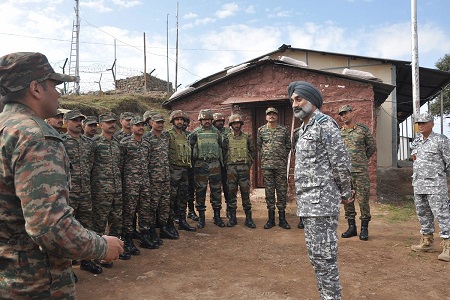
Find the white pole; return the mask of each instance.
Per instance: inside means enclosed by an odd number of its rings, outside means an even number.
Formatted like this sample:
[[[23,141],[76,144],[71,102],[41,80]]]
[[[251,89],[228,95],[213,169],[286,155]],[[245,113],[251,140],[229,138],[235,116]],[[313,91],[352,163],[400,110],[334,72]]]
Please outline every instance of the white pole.
[[[413,115],[414,119],[420,112],[420,89],[419,72],[418,49],[418,43],[417,20],[417,0],[411,0],[411,17],[412,23],[411,21],[412,35],[412,80],[413,94],[412,92],[413,98]]]

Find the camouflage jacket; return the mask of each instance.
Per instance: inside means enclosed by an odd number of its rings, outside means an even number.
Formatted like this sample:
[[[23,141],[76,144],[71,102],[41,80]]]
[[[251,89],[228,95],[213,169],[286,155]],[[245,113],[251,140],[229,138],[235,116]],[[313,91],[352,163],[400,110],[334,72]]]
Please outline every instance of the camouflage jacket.
[[[70,259],[91,258],[103,259],[108,250],[107,242],[95,233],[84,228],[72,215],[73,210],[67,203],[69,195],[69,161],[58,133],[27,107],[18,103],[6,104],[0,116],[0,194],[0,299],[20,296],[24,298],[49,298],[53,297],[70,298],[74,296],[75,289],[70,279],[72,272]]]
[[[341,135],[343,139],[351,160],[352,166],[352,173],[363,172],[367,172],[368,168],[369,158],[375,153],[376,149],[376,143],[368,127],[362,124],[355,124],[352,128],[347,128],[341,127]]]
[[[150,146],[150,157],[149,161],[150,167],[150,182],[163,182],[170,181],[169,151],[169,143],[170,137],[168,131],[163,131],[160,137],[156,136],[152,130],[147,136],[146,139]]]
[[[342,198],[349,199],[351,195],[351,165],[349,156],[342,139],[338,126],[330,116],[324,114],[318,110],[312,113],[311,118],[307,124],[303,124],[300,129],[298,141],[296,146],[295,169],[294,177],[296,187],[298,214],[300,216],[338,216],[340,211],[340,205]]]
[[[233,132],[228,133],[223,140],[223,147],[225,150],[225,162],[227,165],[232,164],[246,164],[251,167],[255,156],[255,149],[253,141],[252,136],[241,131],[236,137]],[[230,149],[230,144],[234,144],[232,140],[240,140],[242,139],[246,140],[244,142],[246,146],[241,149],[240,148],[236,149]]]
[[[91,175],[91,185],[92,193],[122,193],[122,173],[123,159],[122,150],[118,141],[114,137],[109,141],[105,136],[101,135],[95,140],[94,162]]]
[[[447,176],[449,172],[450,160],[450,140],[444,135],[433,132],[432,131],[426,140],[420,133],[412,143],[411,148],[411,152],[413,159],[413,167],[412,184],[414,188],[414,192],[418,194],[448,194],[447,180]]]
[[[91,189],[91,172],[94,160],[94,152],[95,146],[93,141],[86,136],[80,135],[80,138],[75,138],[67,133],[63,142],[70,161],[70,167],[71,181],[70,192],[81,193],[90,193]]]
[[[121,130],[116,132],[115,132],[113,136],[114,136],[114,137],[117,141],[121,142],[123,138],[128,137],[132,135],[131,133],[125,133],[125,132]]]
[[[140,188],[141,186],[150,184],[149,170],[150,152],[150,144],[146,140],[138,141],[132,136],[129,136],[122,139],[121,144],[123,152],[123,192],[126,194],[139,194]]]
[[[261,169],[282,169],[287,167],[287,161],[291,145],[290,133],[286,127],[279,124],[277,126],[275,129],[270,129],[266,123],[258,129],[257,134],[257,146],[258,152],[261,158]]]

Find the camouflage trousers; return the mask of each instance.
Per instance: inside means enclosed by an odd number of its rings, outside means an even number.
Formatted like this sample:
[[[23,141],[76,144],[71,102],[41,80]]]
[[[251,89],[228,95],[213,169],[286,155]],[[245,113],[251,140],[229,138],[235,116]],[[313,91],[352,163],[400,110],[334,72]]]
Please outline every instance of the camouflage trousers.
[[[229,205],[230,196],[229,193],[229,189],[227,179],[227,167],[223,166],[221,166],[221,174],[222,190],[224,195],[225,201],[226,204]]]
[[[188,184],[189,186],[188,177],[188,167],[171,166],[170,173],[171,176],[170,181],[170,195],[171,209],[175,215],[186,215],[186,211],[188,198]]]
[[[170,181],[169,181],[157,182],[151,182],[150,185],[151,194],[150,215],[150,225],[155,227],[157,220],[158,216],[158,221],[160,225],[167,223],[169,217],[170,209]]]
[[[230,198],[228,204],[230,208],[235,209],[237,208],[237,192],[239,187],[241,194],[242,201],[242,205],[244,210],[251,210],[252,206],[250,199],[250,167],[246,164],[235,164],[227,166],[227,182],[229,190],[229,194]]]
[[[210,193],[210,199],[213,209],[216,208],[221,209],[222,204],[221,197],[221,172],[220,165],[219,161],[208,162],[201,160],[196,160],[194,168],[194,173],[196,188],[196,207],[198,211],[206,211],[206,205],[205,205],[207,186],[209,181]]]
[[[338,216],[331,216],[327,217],[302,217],[304,225],[305,240],[309,258],[315,272],[319,292],[322,299],[341,299],[341,286],[339,276],[337,260],[338,250],[338,238],[337,234]]]
[[[346,219],[355,219],[357,214],[355,208],[355,204],[356,200],[359,203],[361,215],[359,219],[362,220],[366,220],[370,221],[371,219],[369,200],[370,194],[370,183],[369,174],[366,172],[351,172],[352,180],[352,186],[356,193],[355,197],[355,201],[347,204],[344,204],[345,216]]]
[[[191,166],[191,168],[188,168],[188,196],[187,194],[188,202],[191,206],[192,205],[195,203],[195,181],[194,174],[194,170]]]
[[[102,236],[105,232],[107,223],[109,226],[109,235],[118,236],[122,234],[122,193],[92,193],[93,217],[93,230]]]
[[[275,205],[279,211],[285,211],[286,206],[287,188],[287,174],[286,168],[281,168],[279,169],[263,169],[262,171],[264,187],[265,187],[265,197],[268,210],[275,210]],[[275,202],[275,191],[277,196]]]
[[[123,194],[123,210],[122,223],[123,227],[122,230],[124,235],[132,233],[134,229],[133,223],[136,213],[138,214],[138,228],[141,230],[150,229],[150,214],[151,210],[150,207],[151,203],[150,196],[150,187],[147,181],[147,184],[141,184],[139,188],[130,191],[125,187]]]
[[[91,230],[93,225],[92,220],[92,200],[90,192],[86,193],[82,193],[70,192],[69,195],[69,204],[73,209],[73,215],[84,227]]]
[[[448,205],[448,193],[442,194],[418,194],[414,193],[414,200],[417,214],[421,227],[420,234],[433,234],[435,226],[434,225],[434,219],[436,216],[440,229],[439,236],[444,239],[450,238],[450,211]]]

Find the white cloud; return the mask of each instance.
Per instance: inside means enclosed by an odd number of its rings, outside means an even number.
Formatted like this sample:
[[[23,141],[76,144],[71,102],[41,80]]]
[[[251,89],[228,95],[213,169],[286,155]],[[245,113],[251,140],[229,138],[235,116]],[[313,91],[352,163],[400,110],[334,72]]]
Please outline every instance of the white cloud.
[[[118,0],[111,0],[113,3],[121,7],[129,8],[134,7],[140,5],[142,5],[142,1],[134,0],[130,1]]]
[[[198,15],[194,13],[190,12],[186,14],[182,17],[185,19],[193,19],[198,17]]]
[[[215,16],[219,18],[220,19],[226,18],[232,16],[239,10],[239,6],[235,3],[234,2],[230,3],[224,4],[220,10],[216,11]]]
[[[254,14],[256,11],[254,6],[252,5],[248,6],[247,9],[246,7],[244,11],[249,14]]]
[[[292,12],[293,11],[287,10],[285,10],[280,7],[276,7],[275,9],[271,10],[267,9],[269,19],[270,18],[287,18],[291,16]]]
[[[81,2],[80,5],[81,7],[85,7],[96,10],[97,11],[101,13],[105,13],[113,11],[113,9],[105,5],[105,1],[103,0],[98,0],[100,1],[95,1]]]

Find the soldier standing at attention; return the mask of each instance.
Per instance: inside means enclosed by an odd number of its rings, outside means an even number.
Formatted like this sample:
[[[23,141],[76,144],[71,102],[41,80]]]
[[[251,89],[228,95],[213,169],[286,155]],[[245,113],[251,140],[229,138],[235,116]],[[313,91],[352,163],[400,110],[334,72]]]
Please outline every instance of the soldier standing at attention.
[[[254,144],[253,144],[251,135],[246,133],[242,132],[241,127],[245,124],[241,116],[237,114],[234,114],[229,117],[229,124],[231,127],[232,131],[224,137],[224,148],[226,151],[225,161],[227,166],[227,177],[230,199],[228,203],[230,208],[230,218],[227,226],[232,227],[237,224],[236,214],[237,204],[237,191],[239,186],[241,194],[243,208],[245,212],[246,218],[244,225],[250,228],[257,228],[252,219],[252,205],[250,199],[250,168],[253,162],[255,154]]]
[[[443,251],[438,257],[439,260],[450,262],[450,213],[448,205],[448,194],[447,177],[450,172],[450,140],[444,135],[436,133],[432,131],[434,124],[433,117],[429,114],[424,113],[416,117],[414,122],[418,124],[419,133],[411,145],[411,152],[413,160],[413,175],[412,183],[414,190],[414,199],[416,210],[421,227],[420,232],[422,236],[419,245],[411,245],[412,251],[427,252],[433,252],[434,228],[434,218],[436,218],[441,230],[439,234],[442,239]]]
[[[183,111],[179,110],[175,110],[170,115],[170,122],[174,126],[168,131],[170,138],[169,151],[171,194],[171,206],[175,208],[175,213],[177,214],[179,222],[179,230],[196,231],[196,228],[189,225],[186,220],[186,214],[188,195],[188,170],[191,166],[191,148],[185,131],[183,131],[183,127],[185,120]]]
[[[119,143],[113,136],[117,119],[115,114],[109,112],[99,115],[99,121],[102,132],[95,140],[94,162],[92,170],[91,185],[93,212],[93,228],[97,233],[102,234],[105,232],[107,223],[109,226],[109,234],[121,238],[122,230],[122,164],[123,158],[121,148]],[[119,258],[123,260],[131,259],[130,253],[124,251]],[[104,262],[100,262],[101,266],[108,268],[112,267],[112,263]]]
[[[140,251],[135,246],[133,240],[133,220],[137,212],[139,216],[138,220],[141,235],[140,244],[141,248],[154,249],[159,248],[158,244],[152,241],[150,229],[150,207],[151,199],[149,166],[150,150],[150,146],[148,142],[143,139],[144,129],[145,123],[141,116],[132,118],[130,123],[132,131],[132,135],[122,139],[121,144],[123,152],[123,225],[124,246],[125,250],[133,255],[139,255]]]
[[[199,220],[197,228],[205,228],[205,215],[206,205],[205,205],[207,186],[209,181],[211,195],[210,193],[212,207],[214,211],[214,224],[220,227],[225,227],[225,224],[221,218],[220,213],[222,205],[221,196],[221,165],[223,164],[222,157],[222,140],[219,131],[212,125],[213,115],[211,111],[206,109],[200,111],[198,117],[200,124],[189,136],[189,141],[193,151],[194,173],[196,188],[196,207],[199,214]]]
[[[224,138],[224,137],[230,133],[231,133],[231,129],[229,127],[225,127],[225,116],[221,113],[214,113],[213,116],[213,123],[212,123],[215,128],[219,130],[220,133],[222,138],[222,143]],[[227,168],[225,164],[221,167],[221,172],[222,190],[224,195],[226,206],[226,216],[229,220],[230,216],[229,201],[230,197],[229,194],[229,190],[227,186]],[[223,152],[223,156],[224,158],[224,154]]]
[[[356,193],[355,196],[359,204],[361,214],[360,218],[361,222],[361,231],[359,237],[360,240],[367,241],[369,237],[368,232],[368,225],[371,219],[369,202],[370,192],[370,182],[368,170],[369,159],[376,151],[376,143],[368,127],[363,124],[355,123],[353,108],[349,105],[344,105],[339,108],[338,113],[341,119],[344,124],[341,128],[341,135],[350,157],[352,167],[351,171],[352,177],[352,186]],[[355,223],[356,212],[354,201],[344,205],[345,213],[345,217],[348,222],[348,227],[347,231],[341,234],[341,238],[349,238],[357,235],[357,227]]]
[[[275,205],[278,209],[279,215],[279,226],[286,230],[291,228],[285,218],[285,214],[287,191],[287,160],[291,146],[291,142],[289,132],[285,126],[278,124],[278,110],[270,106],[266,111],[266,119],[267,123],[259,128],[257,134],[257,142],[258,152],[261,158],[261,166],[265,190],[265,194],[268,212],[268,220],[263,229],[269,229],[275,226]],[[275,191],[277,196],[275,201]]]
[[[91,138],[89,139],[93,139],[96,137],[97,133],[98,122],[97,117],[93,116],[86,116],[86,117],[82,122],[82,126],[84,134],[84,136]]]
[[[299,118],[303,123],[299,131],[299,136],[296,148],[294,177],[297,197],[297,214],[302,217],[305,228],[305,240],[309,258],[314,268],[321,299],[341,299],[341,286],[339,278],[337,259],[337,229],[341,203],[352,201],[350,159],[340,134],[339,127],[331,117],[320,112],[323,102],[322,96],[319,90],[308,82],[298,81],[290,84],[288,88],[288,93],[295,117]]]
[[[55,87],[63,82],[76,81],[75,77],[55,73],[45,56],[40,53],[19,52],[0,57],[0,88],[1,102],[5,105],[0,117],[0,225],[0,299],[57,299],[76,299],[75,280],[70,259],[104,259],[108,261],[116,259],[121,252],[123,243],[115,237],[101,236],[83,227],[73,216],[73,209],[67,204],[69,196],[69,161],[60,136],[54,129],[46,124],[44,120],[55,115],[58,107],[60,94]]]
[[[124,137],[130,136],[132,135],[131,124],[130,125],[131,120],[134,116],[134,114],[130,112],[125,112],[121,113],[120,118],[121,130],[116,132],[114,135],[115,139],[120,142]]]
[[[90,182],[94,156],[94,142],[81,134],[82,130],[81,123],[86,117],[77,110],[73,110],[68,112],[64,115],[64,119],[67,125],[67,132],[63,143],[70,161],[71,186],[69,196],[69,204],[73,209],[73,215],[84,227],[92,230],[92,203]],[[81,260],[80,269],[88,271],[94,274],[102,274],[102,268],[90,260]]]
[[[64,112],[58,109],[56,115],[46,119],[47,124],[54,128],[58,133],[62,133],[63,121],[64,116]]]

